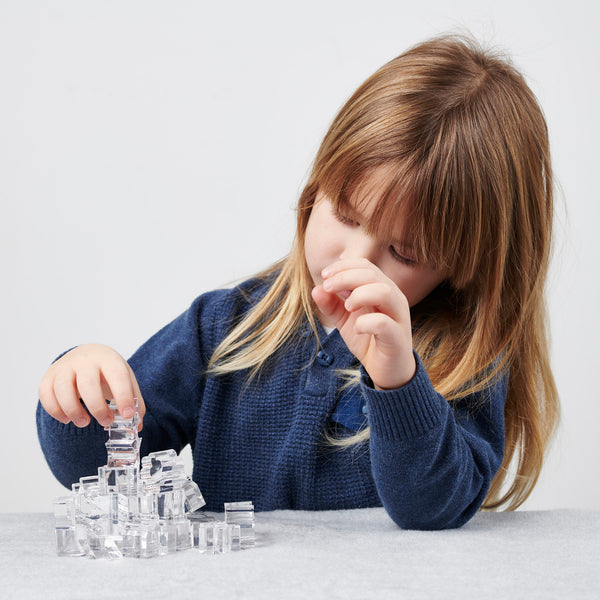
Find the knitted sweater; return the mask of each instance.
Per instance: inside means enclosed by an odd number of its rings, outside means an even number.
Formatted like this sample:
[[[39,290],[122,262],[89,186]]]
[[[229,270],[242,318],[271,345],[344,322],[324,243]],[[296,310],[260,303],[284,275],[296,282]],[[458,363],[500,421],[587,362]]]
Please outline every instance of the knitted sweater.
[[[143,344],[128,362],[136,375],[147,409],[142,432],[141,454],[171,448],[179,452],[189,442],[194,457],[193,477],[203,493],[209,510],[221,510],[225,501],[252,500],[256,510],[292,509],[319,510],[383,506],[399,527],[426,529],[459,527],[478,511],[503,457],[506,377],[481,394],[468,397],[452,406],[436,393],[418,356],[416,376],[404,387],[389,391],[375,391],[364,373],[360,385],[342,391],[338,370],[358,365],[337,331],[327,335],[320,329],[321,347],[307,323],[295,340],[277,352],[258,378],[249,382],[246,371],[222,376],[205,376],[208,358],[230,328],[265,292],[266,284],[251,279],[235,289],[211,291],[197,298],[189,309]],[[106,431],[94,420],[84,429],[53,420],[38,403],[37,420],[39,440],[53,474],[66,487],[106,463]],[[343,449],[331,446],[323,437],[326,432],[347,436],[369,422],[370,441]]]

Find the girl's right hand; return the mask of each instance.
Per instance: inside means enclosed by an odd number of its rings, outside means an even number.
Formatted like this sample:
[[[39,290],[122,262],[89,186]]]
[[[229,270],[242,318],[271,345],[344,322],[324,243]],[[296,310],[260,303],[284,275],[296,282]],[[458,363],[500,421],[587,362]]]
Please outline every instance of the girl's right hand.
[[[82,404],[83,402],[92,416],[105,428],[113,422],[112,412],[109,408],[106,399],[115,399],[121,417],[130,418],[135,414],[135,399],[138,399],[138,411],[141,421],[145,414],[145,407],[135,375],[126,360],[112,348],[99,344],[86,344],[75,348],[64,355],[49,368],[43,378],[39,388],[39,398],[42,405],[49,415],[63,423],[73,422],[77,427],[86,427],[91,419]]]

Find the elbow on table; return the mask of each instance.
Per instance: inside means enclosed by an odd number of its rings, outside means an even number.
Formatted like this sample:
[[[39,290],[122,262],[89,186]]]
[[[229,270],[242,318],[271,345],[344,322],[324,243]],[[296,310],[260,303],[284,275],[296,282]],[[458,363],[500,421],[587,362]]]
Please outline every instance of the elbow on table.
[[[459,489],[447,487],[434,493],[429,493],[415,488],[410,492],[405,489],[401,492],[381,494],[382,502],[388,514],[395,524],[402,529],[419,530],[438,530],[459,528],[468,522],[479,510],[485,498],[487,487],[481,480],[474,494],[461,494]]]
[[[430,511],[421,509],[417,511],[405,511],[394,509],[385,508],[392,521],[400,528],[408,530],[435,531],[460,528],[464,525],[477,513],[478,509],[472,510],[467,510],[456,514],[450,513],[441,513],[434,511]]]

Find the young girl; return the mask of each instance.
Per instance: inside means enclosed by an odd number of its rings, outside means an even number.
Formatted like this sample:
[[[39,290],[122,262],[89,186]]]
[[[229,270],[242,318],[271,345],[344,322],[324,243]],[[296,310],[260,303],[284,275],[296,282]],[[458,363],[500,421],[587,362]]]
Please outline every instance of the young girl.
[[[461,526],[481,508],[518,507],[535,486],[558,414],[558,400],[549,364],[545,325],[544,294],[553,220],[552,181],[546,125],[541,110],[521,75],[505,60],[479,49],[472,41],[445,36],[419,45],[383,66],[359,88],[340,111],[324,139],[298,204],[296,238],[287,258],[239,286],[202,295],[185,312],[144,344],[128,362],[108,346],[83,345],[66,353],[50,367],[41,384],[37,420],[40,442],[53,473],[66,486],[106,463],[104,426],[112,420],[105,398],[114,397],[123,416],[131,416],[136,397],[143,420],[142,453],[192,445],[194,476],[211,510],[221,510],[224,501],[252,499],[257,510],[294,509],[317,510],[383,506],[400,527],[431,529]]]

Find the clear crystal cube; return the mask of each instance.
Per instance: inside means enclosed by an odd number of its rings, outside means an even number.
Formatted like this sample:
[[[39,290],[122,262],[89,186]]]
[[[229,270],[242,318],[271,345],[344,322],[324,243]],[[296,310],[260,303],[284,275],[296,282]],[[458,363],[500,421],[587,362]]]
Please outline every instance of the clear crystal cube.
[[[204,553],[224,553],[254,545],[254,508],[251,502],[226,503],[225,508],[225,521],[218,521],[198,510],[206,504],[197,485],[185,472],[183,461],[173,449],[152,453],[139,460],[140,439],[137,430],[140,420],[137,412],[130,420],[120,417],[115,401],[110,401],[109,406],[115,415],[112,424],[104,429],[108,430],[107,451],[107,464],[99,468],[97,475],[83,477],[72,486],[72,495],[56,498],[53,505],[55,520],[55,538],[57,553],[61,556],[83,556],[113,559],[125,557],[149,558],[195,547]]]

